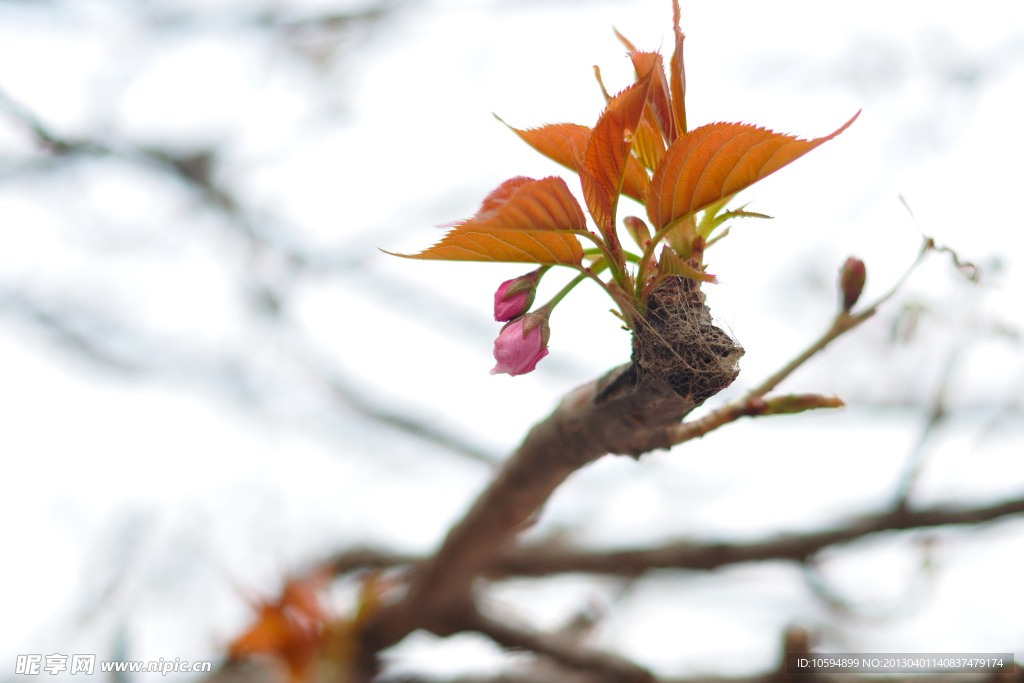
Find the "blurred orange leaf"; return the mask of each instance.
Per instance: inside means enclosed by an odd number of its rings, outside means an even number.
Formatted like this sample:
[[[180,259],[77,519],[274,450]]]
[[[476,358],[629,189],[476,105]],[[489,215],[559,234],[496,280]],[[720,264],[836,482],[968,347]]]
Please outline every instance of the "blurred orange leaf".
[[[829,135],[811,140],[804,140],[747,124],[729,123],[715,123],[697,128],[676,140],[668,150],[653,175],[648,193],[647,214],[655,229],[660,229],[677,219],[700,210],[751,185],[843,132],[859,116],[860,111],[841,127]]]
[[[300,579],[293,579],[287,583],[278,602],[260,602],[257,621],[251,628],[232,642],[229,648],[229,656],[234,659],[257,654],[275,656],[286,664],[294,681],[305,681],[317,655],[320,635],[323,631],[327,616],[320,602],[319,593],[326,584],[326,577],[320,573]]]

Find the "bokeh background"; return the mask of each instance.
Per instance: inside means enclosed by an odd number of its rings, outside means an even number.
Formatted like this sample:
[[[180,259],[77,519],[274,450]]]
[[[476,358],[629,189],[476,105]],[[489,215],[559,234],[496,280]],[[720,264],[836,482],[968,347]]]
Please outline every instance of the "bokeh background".
[[[429,552],[532,423],[547,413],[563,393],[629,358],[629,341],[596,288],[584,284],[552,318],[551,355],[528,377],[490,376],[493,290],[527,267],[404,261],[378,251],[416,252],[441,236],[436,225],[471,216],[486,193],[512,175],[571,174],[533,152],[490,114],[519,127],[566,121],[593,125],[604,103],[591,69],[598,63],[610,90],[626,86],[633,74],[613,26],[644,50],[672,46],[669,0],[587,1],[1,0],[0,5],[0,472],[0,679],[12,678],[16,653],[97,653],[100,659],[215,659],[252,618],[251,599],[274,596],[284,579],[339,551],[365,545],[403,552]],[[1024,104],[1024,9],[1016,2],[683,2],[689,122],[744,121],[806,136],[827,134],[861,108],[861,118],[843,135],[743,194],[742,201],[776,219],[741,223],[707,257],[721,284],[707,292],[714,315],[747,348],[738,382],[703,411],[758,383],[824,330],[836,308],[837,267],[851,254],[868,263],[867,300],[885,293],[916,257],[924,231],[982,268],[973,285],[941,254],[929,259],[879,316],[828,349],[781,388],[839,395],[846,410],[743,422],[642,461],[608,457],[576,474],[552,499],[528,539],[622,549],[678,539],[739,541],[822,528],[889,507],[912,470],[911,505],[979,505],[1024,495],[1024,366],[1019,331],[1024,324],[1019,114]],[[825,651],[1024,651],[1019,568],[1024,560],[1024,521],[1017,517],[984,526],[880,535],[824,553],[814,569],[783,562],[739,565],[714,572],[654,572],[632,581],[574,576],[502,583],[489,589],[496,609],[538,628],[557,628],[585,608],[603,615],[589,642],[628,655],[663,676],[745,675],[776,667],[784,628],[800,624]],[[491,673],[517,664],[482,637],[414,635],[387,653],[388,673],[444,677]],[[351,580],[333,590],[338,611],[352,605]],[[541,298],[569,277],[546,277]],[[641,212],[625,198],[619,214]]]

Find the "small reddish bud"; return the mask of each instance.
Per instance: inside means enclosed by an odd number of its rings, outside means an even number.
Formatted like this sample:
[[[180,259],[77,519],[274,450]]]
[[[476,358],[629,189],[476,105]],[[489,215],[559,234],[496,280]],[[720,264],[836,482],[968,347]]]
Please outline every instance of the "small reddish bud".
[[[704,238],[699,235],[693,238],[691,258],[695,258],[699,261],[703,261],[703,255],[706,245]]]
[[[768,411],[769,407],[766,401],[760,397],[752,397],[747,402],[745,409],[745,413],[752,416],[763,415]]]
[[[627,231],[631,236],[640,249],[645,249],[652,238],[649,228],[643,220],[635,216],[626,216],[623,221]]]
[[[535,299],[537,283],[546,268],[541,268],[526,275],[503,282],[495,292],[494,301],[494,317],[496,321],[506,322],[518,317],[527,312]]]
[[[494,344],[494,356],[497,362],[496,366],[491,370],[491,374],[506,373],[513,376],[529,373],[535,369],[537,362],[549,354],[547,344],[550,334],[546,312],[529,313],[507,324],[502,330]]]
[[[866,280],[866,268],[864,262],[851,256],[844,264],[840,273],[839,285],[843,300],[843,312],[849,312],[856,303],[860,296]]]

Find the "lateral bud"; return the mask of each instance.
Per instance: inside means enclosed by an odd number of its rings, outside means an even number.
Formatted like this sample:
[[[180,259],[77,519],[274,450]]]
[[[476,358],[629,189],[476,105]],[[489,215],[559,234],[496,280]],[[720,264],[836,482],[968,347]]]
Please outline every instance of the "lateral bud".
[[[848,313],[857,302],[862,292],[866,279],[866,268],[864,262],[854,257],[849,257],[840,270],[839,288],[842,296],[842,303],[843,311]]]
[[[646,223],[642,219],[635,216],[627,216],[622,219],[624,224],[631,237],[641,250],[645,250],[652,237],[650,231]]]

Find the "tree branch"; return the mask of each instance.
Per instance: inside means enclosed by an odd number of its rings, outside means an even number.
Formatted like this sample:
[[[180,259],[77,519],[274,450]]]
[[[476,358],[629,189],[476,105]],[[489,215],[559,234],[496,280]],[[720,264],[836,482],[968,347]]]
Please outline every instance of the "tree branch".
[[[623,683],[646,683],[654,680],[649,671],[626,659],[616,655],[580,647],[555,634],[541,634],[515,628],[477,613],[470,628],[487,636],[504,648],[516,650],[525,650],[549,657],[565,667],[595,674],[600,681],[617,681]]]
[[[514,577],[540,577],[563,573],[589,573],[632,577],[653,569],[711,570],[730,564],[771,560],[804,561],[826,547],[859,539],[874,533],[959,525],[978,525],[1024,513],[1024,496],[994,505],[961,509],[939,506],[915,511],[901,510],[866,517],[832,529],[805,534],[785,534],[750,544],[704,543],[677,543],[641,550],[606,552],[554,549],[543,546],[519,548],[505,552],[483,570],[485,576],[495,579]],[[425,563],[426,558],[361,549],[337,555],[329,564],[338,574],[362,568],[378,568]]]
[[[729,564],[777,559],[802,561],[829,546],[858,539],[873,533],[955,525],[974,525],[1024,513],[1024,497],[982,508],[954,509],[943,506],[914,511],[899,510],[862,518],[847,525],[826,531],[796,535],[784,535],[751,544],[703,544],[681,543],[643,550],[602,553],[520,549],[501,558],[488,573],[494,576],[544,576],[556,573],[583,572],[632,576],[651,569],[665,568],[710,570]]]
[[[916,260],[891,289],[867,309],[857,314],[841,311],[820,339],[739,401],[722,407],[697,426],[679,423],[695,407],[736,378],[724,364],[710,385],[702,374],[708,368],[698,368],[681,356],[694,345],[729,342],[715,349],[725,357],[733,356],[730,338],[713,326],[698,283],[678,278],[651,293],[648,304],[650,334],[634,334],[633,362],[569,394],[549,417],[536,425],[459,524],[452,528],[437,554],[416,567],[406,597],[378,613],[362,632],[364,653],[370,655],[396,643],[418,627],[441,633],[449,606],[469,600],[473,578],[493,568],[517,533],[570,474],[607,453],[638,455],[688,440],[744,415],[768,413],[772,403],[762,397],[836,338],[873,316],[880,305],[892,297],[936,244],[926,237]],[[780,397],[775,404],[778,413],[829,406],[828,398]],[[682,337],[682,347],[664,338],[676,330],[699,331],[695,337]],[[672,355],[681,362],[676,366],[658,366]],[[647,372],[644,358],[652,359],[654,372]],[[800,559],[812,552],[797,546]],[[700,394],[701,385],[715,388]]]
[[[490,486],[484,491],[460,523],[451,530],[437,554],[418,567],[405,599],[382,610],[363,632],[365,651],[373,653],[398,642],[417,627],[435,631],[436,620],[443,617],[449,605],[460,603],[468,598],[473,580],[503,550],[531,516],[570,474],[609,452],[638,455],[644,452],[648,431],[676,423],[695,406],[693,402],[676,394],[665,380],[654,378],[638,379],[632,365],[618,367],[602,379],[583,386],[568,395],[549,417],[532,428],[518,450],[507,460]]]

